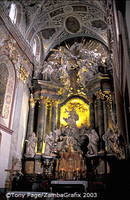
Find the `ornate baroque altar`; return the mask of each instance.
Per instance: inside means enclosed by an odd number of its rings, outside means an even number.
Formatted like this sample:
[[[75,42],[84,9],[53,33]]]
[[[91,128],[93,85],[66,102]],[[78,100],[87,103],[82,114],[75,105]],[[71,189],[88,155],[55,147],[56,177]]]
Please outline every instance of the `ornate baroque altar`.
[[[40,175],[43,179],[70,180],[83,180],[92,175],[100,175],[106,173],[110,173],[110,166],[108,160],[104,165],[104,160],[102,155],[110,155],[114,156],[118,159],[124,159],[125,155],[125,150],[122,136],[121,135],[116,124],[116,114],[114,100],[113,84],[111,80],[111,65],[106,47],[98,41],[90,39],[74,41],[69,47],[67,42],[52,50],[51,54],[47,58],[42,67],[35,71],[34,76],[33,84],[31,89],[29,118],[28,122],[27,139],[25,143],[25,152],[23,160],[24,165],[23,170],[25,175],[33,176],[35,178]],[[96,163],[93,159],[94,157],[100,158]]]

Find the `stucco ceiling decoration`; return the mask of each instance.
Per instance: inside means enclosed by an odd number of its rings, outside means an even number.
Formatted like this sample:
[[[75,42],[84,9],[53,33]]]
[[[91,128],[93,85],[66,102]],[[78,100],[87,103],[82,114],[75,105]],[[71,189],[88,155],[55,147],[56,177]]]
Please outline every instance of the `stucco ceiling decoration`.
[[[105,12],[104,1],[90,0],[48,0],[42,1],[38,0],[38,1],[21,1],[25,8],[26,6],[26,13],[30,16],[30,20],[28,28],[26,34],[27,39],[30,41],[34,38],[36,34],[41,35],[42,35],[42,40],[46,47],[45,52],[47,52],[51,47],[56,45],[55,40],[56,42],[58,37],[59,42],[60,44],[60,35],[66,35],[67,36],[63,39],[67,39],[68,34],[68,38],[73,37],[75,33],[76,34],[83,36],[83,34],[87,36],[87,32],[91,32],[94,38],[98,39],[98,38],[106,44],[107,44],[107,27],[105,19],[106,19]],[[37,9],[34,14],[33,8],[36,8],[37,6]],[[73,26],[72,28],[70,24],[73,22]],[[32,16],[31,14],[32,11]]]
[[[68,32],[69,31],[71,33],[77,33],[80,29],[80,23],[77,18],[73,17],[74,16],[70,16],[66,18],[65,22],[65,26]]]
[[[26,28],[24,37],[27,39],[30,44],[37,35],[42,43],[43,49],[41,49],[43,55],[41,57],[45,59],[51,48],[53,48],[58,45],[63,41],[69,38],[77,37],[81,36],[85,36],[94,38],[102,42],[107,45],[108,40],[107,39],[107,34],[106,13],[105,0],[14,0],[16,1],[6,1],[5,8],[9,9],[11,2],[16,3],[21,8],[22,8],[20,12],[23,12],[23,15],[26,22]],[[70,25],[73,23],[73,26]]]

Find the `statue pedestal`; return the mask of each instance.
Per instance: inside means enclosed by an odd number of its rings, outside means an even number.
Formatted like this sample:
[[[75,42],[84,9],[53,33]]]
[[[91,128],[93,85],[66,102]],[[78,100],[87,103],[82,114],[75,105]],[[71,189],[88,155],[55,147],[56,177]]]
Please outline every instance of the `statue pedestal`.
[[[41,156],[37,155],[36,156],[32,158],[30,157],[24,157],[23,162],[23,170],[25,174],[33,174],[31,175],[41,174],[43,173],[43,169],[41,160]]]
[[[68,181],[56,180],[52,180],[51,183],[52,188],[52,192],[64,192],[62,193],[67,192],[71,192],[69,193],[74,192],[87,192],[88,185],[88,181],[81,181],[83,180],[79,181],[80,180],[76,181]]]
[[[33,158],[29,158],[25,160],[24,163],[24,170],[25,174],[34,174],[34,170],[35,162]]]
[[[111,174],[112,169],[112,165],[113,161],[117,158],[115,156],[111,154],[101,153],[100,154],[87,156],[87,161],[88,171],[88,175],[90,172],[91,176],[93,174],[97,176],[109,176],[107,175]]]

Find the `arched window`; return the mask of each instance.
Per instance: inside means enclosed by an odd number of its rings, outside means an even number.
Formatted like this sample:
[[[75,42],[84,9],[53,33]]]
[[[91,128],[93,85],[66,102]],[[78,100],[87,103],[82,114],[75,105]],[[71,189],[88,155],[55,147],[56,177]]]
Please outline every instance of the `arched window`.
[[[15,4],[13,3],[12,2],[9,13],[10,20],[11,18],[12,23],[16,24],[17,14],[17,8]]]
[[[33,43],[33,53],[35,57],[36,55],[37,45],[36,38],[34,38]]]
[[[32,50],[35,57],[37,61],[40,61],[40,56],[41,44],[40,40],[38,36],[35,36],[32,42]]]
[[[0,115],[2,115],[3,106],[4,104],[4,99],[6,90],[7,80],[8,82],[9,72],[8,71],[5,63],[1,63],[0,66],[1,73],[0,74]]]

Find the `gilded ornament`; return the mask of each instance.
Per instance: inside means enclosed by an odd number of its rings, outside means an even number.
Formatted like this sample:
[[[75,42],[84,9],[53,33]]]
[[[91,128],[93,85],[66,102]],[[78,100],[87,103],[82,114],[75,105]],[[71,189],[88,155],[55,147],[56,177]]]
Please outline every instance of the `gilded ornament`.
[[[96,92],[96,94],[97,98],[102,100],[105,101],[106,101],[108,107],[111,109],[112,101],[112,96],[110,92],[111,91],[103,91],[103,92],[100,90]]]
[[[19,70],[19,76],[20,80],[21,80],[25,83],[29,75],[27,71],[24,67],[21,66]]]
[[[33,109],[35,106],[35,101],[33,97],[33,94],[31,94],[30,101],[30,105]]]
[[[8,118],[9,112],[9,105],[5,105],[4,110],[3,116],[6,120]]]
[[[53,49],[52,53],[44,63],[42,73],[44,82],[45,81],[51,81],[56,83],[60,86],[65,88],[64,90],[62,89],[59,90],[59,94],[63,96],[63,93],[70,92],[70,88],[72,88],[73,93],[74,92],[82,87],[86,88],[87,83],[94,78],[95,74],[99,73],[98,72],[98,66],[100,61],[101,64],[102,59],[105,60],[107,56],[107,52],[104,46],[92,40],[90,40],[85,42],[81,41],[80,43],[76,42],[74,42],[70,47],[67,43],[65,46],[61,46],[57,49]]]
[[[25,68],[26,64],[27,65],[29,66],[29,61],[25,58],[22,57],[24,56],[19,53],[16,41],[14,39],[10,39],[7,44],[8,46],[9,56],[12,61],[14,64],[16,69],[17,75],[18,78],[25,83],[29,75],[29,74]]]

